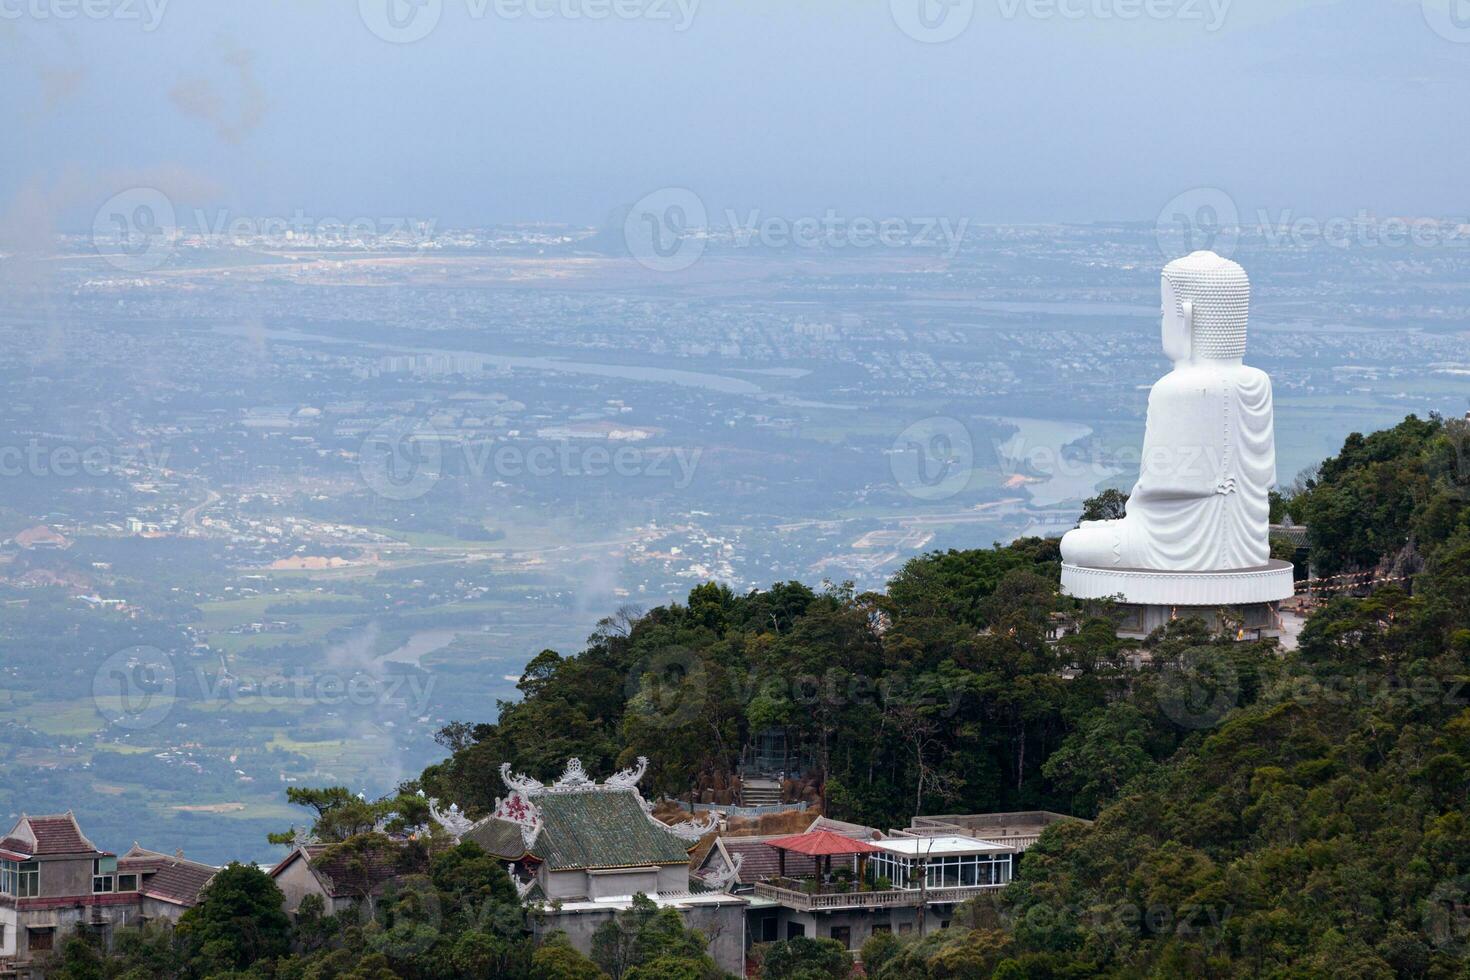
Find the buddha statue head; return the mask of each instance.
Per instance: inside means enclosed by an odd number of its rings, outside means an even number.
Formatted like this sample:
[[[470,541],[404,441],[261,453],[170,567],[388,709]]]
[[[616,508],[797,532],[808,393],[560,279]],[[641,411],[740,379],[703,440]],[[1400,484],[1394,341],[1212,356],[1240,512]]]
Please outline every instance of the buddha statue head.
[[[1241,266],[1210,251],[1198,251],[1167,264],[1162,275],[1162,338],[1165,354],[1177,364],[1203,360],[1239,361],[1245,352],[1250,296],[1249,279]]]

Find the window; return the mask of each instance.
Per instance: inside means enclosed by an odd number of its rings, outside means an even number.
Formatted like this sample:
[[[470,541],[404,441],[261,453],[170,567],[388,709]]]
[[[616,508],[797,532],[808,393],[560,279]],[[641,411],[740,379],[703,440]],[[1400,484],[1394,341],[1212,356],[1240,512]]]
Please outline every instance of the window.
[[[14,882],[10,894],[20,897],[36,897],[39,893],[39,863],[34,861],[16,863],[15,868]]]
[[[101,858],[93,860],[92,893],[97,894],[113,893],[114,889],[114,873],[116,869],[116,858]]]
[[[805,925],[795,922],[788,922],[787,927],[787,940],[805,937]]]
[[[27,948],[29,952],[50,951],[53,947],[53,929],[48,928],[44,929],[27,929]]]
[[[117,879],[116,890],[119,892],[136,892],[138,889],[138,874],[118,874]]]
[[[911,934],[913,930],[913,924],[908,922],[900,923],[898,931],[900,935],[907,934]]]
[[[768,943],[777,941],[778,937],[778,921],[776,915],[768,915],[762,918],[760,925],[760,942]]]
[[[884,923],[877,923],[872,926],[872,934],[887,934],[892,932],[892,928],[890,924]]]
[[[835,926],[830,928],[830,938],[842,944],[843,948],[847,949],[851,949],[851,928],[848,926]]]

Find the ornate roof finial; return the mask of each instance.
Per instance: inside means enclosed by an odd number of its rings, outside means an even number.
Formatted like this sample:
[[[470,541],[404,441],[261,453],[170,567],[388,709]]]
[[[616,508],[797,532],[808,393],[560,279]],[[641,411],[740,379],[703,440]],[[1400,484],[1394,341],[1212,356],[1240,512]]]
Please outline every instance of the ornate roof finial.
[[[475,825],[460,810],[456,804],[452,804],[447,811],[439,811],[437,798],[430,798],[428,802],[431,818],[440,826],[453,836],[457,843]]]
[[[293,825],[290,828],[292,835],[291,845],[295,850],[308,845],[319,843],[319,838],[315,835],[304,829],[299,829]]]
[[[590,790],[597,788],[597,783],[588,776],[579,758],[574,757],[569,759],[563,774],[549,789],[553,792],[573,792]]]

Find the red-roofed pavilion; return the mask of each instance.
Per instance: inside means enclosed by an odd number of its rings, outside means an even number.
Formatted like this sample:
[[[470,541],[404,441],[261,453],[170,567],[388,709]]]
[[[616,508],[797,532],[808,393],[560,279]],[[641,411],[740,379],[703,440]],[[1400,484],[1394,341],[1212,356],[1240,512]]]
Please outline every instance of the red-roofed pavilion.
[[[831,875],[831,857],[857,855],[859,859],[858,876],[862,877],[867,855],[882,850],[869,843],[844,836],[828,830],[817,830],[801,834],[775,838],[765,843],[778,850],[779,876],[785,878],[785,856],[788,851],[814,857],[819,868],[825,865],[824,874]]]

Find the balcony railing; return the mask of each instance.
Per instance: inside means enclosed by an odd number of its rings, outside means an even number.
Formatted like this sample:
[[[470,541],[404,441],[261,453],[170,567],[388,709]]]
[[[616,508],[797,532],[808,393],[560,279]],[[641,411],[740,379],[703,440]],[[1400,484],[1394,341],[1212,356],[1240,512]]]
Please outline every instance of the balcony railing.
[[[1038,841],[1041,833],[1040,829],[1032,833],[1014,833],[1008,834],[986,833],[983,829],[963,831],[968,835],[1023,852]],[[938,827],[911,827],[899,832],[899,836],[922,838],[952,836],[956,834],[957,828],[950,826]]]
[[[958,904],[983,893],[1005,887],[1001,884],[904,890],[900,889],[877,891],[821,892],[813,893],[768,882],[756,882],[755,896],[772,900],[786,907],[799,911],[820,911],[857,908],[868,909],[903,907],[916,907],[923,903],[934,904]]]

